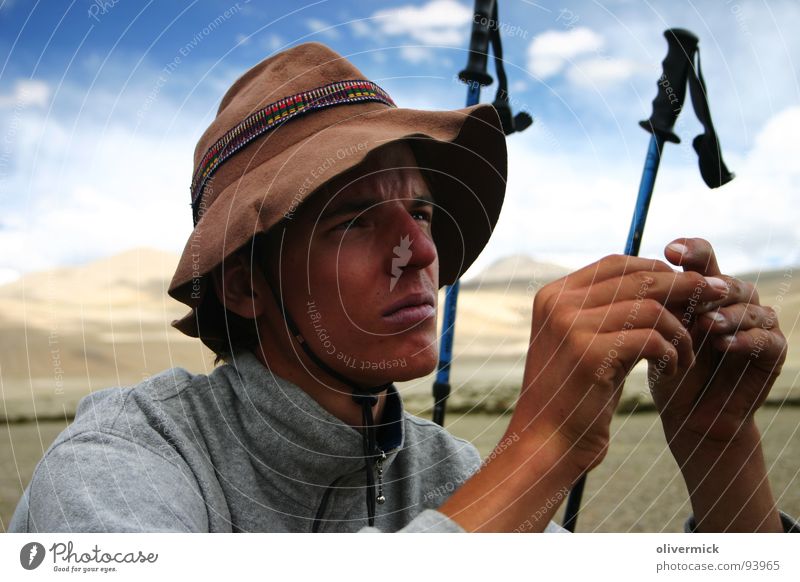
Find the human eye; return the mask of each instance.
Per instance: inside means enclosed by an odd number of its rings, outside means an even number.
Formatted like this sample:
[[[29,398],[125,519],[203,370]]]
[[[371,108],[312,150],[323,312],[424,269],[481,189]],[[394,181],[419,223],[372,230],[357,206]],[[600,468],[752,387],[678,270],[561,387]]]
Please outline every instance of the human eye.
[[[360,215],[357,215],[337,224],[334,228],[334,230],[347,230],[361,225],[362,221]]]
[[[433,206],[428,205],[411,210],[411,213],[415,218],[424,222],[430,223],[432,220],[433,210]]]

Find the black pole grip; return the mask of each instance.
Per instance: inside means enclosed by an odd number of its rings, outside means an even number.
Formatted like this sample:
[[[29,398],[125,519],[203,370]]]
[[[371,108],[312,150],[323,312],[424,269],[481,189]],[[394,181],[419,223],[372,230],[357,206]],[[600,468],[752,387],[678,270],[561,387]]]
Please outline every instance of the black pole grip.
[[[652,103],[652,113],[650,119],[639,122],[645,130],[656,134],[664,140],[680,144],[680,139],[672,130],[685,101],[689,72],[699,40],[695,35],[686,30],[678,28],[665,30],[664,35],[668,44],[668,52],[662,63],[663,75],[659,78],[657,94]]]
[[[481,86],[490,85],[493,81],[492,77],[487,73],[487,64],[490,35],[489,25],[496,0],[476,0],[475,5],[468,61],[466,68],[459,73],[459,79],[466,83],[477,83]]]

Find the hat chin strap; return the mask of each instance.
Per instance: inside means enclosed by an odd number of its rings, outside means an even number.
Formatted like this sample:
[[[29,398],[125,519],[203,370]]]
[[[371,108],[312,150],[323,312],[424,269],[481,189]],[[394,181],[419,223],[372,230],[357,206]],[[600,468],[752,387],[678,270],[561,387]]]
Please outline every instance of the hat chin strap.
[[[376,432],[372,408],[378,403],[378,394],[388,389],[392,384],[391,382],[371,387],[363,387],[332,368],[318,357],[310,347],[286,309],[284,304],[268,277],[267,282],[283,315],[285,321],[292,335],[298,342],[306,354],[317,367],[352,389],[352,400],[362,408],[362,426],[361,431],[363,443],[363,455],[366,466],[366,501],[369,526],[374,526],[375,510],[376,503],[381,504],[385,502],[381,478],[382,466],[378,467],[379,482],[377,495],[375,489],[375,480],[372,459],[377,462],[385,457],[384,453],[377,445]]]

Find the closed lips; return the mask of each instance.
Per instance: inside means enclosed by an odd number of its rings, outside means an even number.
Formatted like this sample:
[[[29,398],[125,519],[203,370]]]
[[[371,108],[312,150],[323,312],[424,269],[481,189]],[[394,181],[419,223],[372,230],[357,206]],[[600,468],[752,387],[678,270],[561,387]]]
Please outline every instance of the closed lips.
[[[415,293],[409,295],[395,303],[391,305],[388,309],[384,311],[383,316],[388,316],[404,308],[422,305],[428,305],[432,307],[435,305],[435,301],[434,296],[430,293]]]

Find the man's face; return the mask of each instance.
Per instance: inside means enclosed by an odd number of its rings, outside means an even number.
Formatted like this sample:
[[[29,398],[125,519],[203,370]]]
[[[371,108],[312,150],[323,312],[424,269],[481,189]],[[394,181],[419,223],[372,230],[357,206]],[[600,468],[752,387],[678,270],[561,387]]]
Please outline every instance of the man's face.
[[[394,145],[357,174],[344,175],[309,200],[289,220],[280,256],[282,293],[288,310],[312,350],[331,367],[351,378],[375,384],[416,378],[431,372],[436,366],[436,307],[438,283],[438,258],[431,231],[433,208],[431,192],[418,169],[411,149],[406,145]],[[274,266],[278,252],[278,240],[271,248]]]

